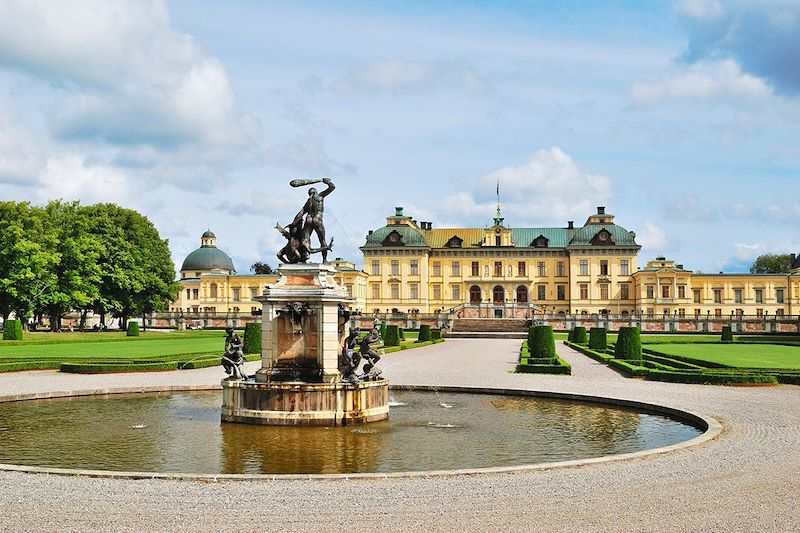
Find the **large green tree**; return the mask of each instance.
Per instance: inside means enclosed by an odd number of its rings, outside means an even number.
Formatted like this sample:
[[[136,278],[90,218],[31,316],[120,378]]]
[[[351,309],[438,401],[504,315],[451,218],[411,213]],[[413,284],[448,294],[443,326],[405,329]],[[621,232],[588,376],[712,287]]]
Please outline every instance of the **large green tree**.
[[[758,274],[775,273],[786,273],[791,267],[791,258],[790,254],[765,254],[756,258],[750,268],[750,273]]]

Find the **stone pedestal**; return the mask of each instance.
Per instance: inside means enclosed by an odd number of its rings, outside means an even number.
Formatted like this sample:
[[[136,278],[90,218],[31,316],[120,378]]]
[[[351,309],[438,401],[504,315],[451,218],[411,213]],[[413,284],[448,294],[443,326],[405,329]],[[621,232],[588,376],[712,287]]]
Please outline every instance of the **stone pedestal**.
[[[344,340],[349,328],[349,298],[346,290],[335,283],[333,266],[313,264],[293,264],[279,266],[280,280],[266,288],[263,296],[257,298],[262,304],[262,368],[256,372],[255,381],[223,380],[222,421],[262,424],[293,425],[333,425],[381,420],[388,417],[388,382],[383,379],[352,384],[341,382],[340,359]]]

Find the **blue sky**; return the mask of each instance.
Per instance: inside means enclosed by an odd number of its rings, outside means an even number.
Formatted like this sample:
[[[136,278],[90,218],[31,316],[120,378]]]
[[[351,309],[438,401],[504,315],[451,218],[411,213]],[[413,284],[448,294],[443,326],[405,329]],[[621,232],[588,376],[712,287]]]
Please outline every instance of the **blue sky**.
[[[336,239],[335,254],[359,262],[364,235],[402,204],[415,219],[432,221],[435,226],[484,226],[492,221],[496,179],[500,177],[504,216],[511,227],[580,224],[601,204],[642,243],[641,262],[663,253],[697,271],[743,271],[760,252],[800,252],[800,187],[800,75],[795,62],[800,43],[800,3],[796,0],[685,0],[673,2],[455,2],[313,2],[85,0],[67,3],[34,0],[0,2],[0,178],[2,199],[45,201],[56,198],[114,202],[145,212],[169,241],[177,267],[209,227],[242,272],[257,259],[274,264],[281,238],[272,226],[288,222],[304,200],[305,191],[288,188],[290,178],[331,176],[338,187],[326,204],[329,231]]]

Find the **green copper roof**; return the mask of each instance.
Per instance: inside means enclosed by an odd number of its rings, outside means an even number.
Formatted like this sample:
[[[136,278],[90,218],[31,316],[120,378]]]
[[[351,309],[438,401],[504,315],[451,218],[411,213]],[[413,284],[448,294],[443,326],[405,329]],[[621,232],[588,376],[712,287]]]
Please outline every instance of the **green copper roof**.
[[[565,248],[577,230],[576,229],[560,228],[512,228],[511,233],[513,242],[515,247],[531,247],[532,242],[540,236],[544,236],[548,241],[547,248]]]
[[[217,269],[233,272],[236,272],[231,258],[225,253],[216,247],[210,246],[204,246],[193,251],[186,257],[180,270],[183,271],[193,270],[198,271],[205,271]]]
[[[603,229],[607,230],[610,234],[614,245],[619,246],[639,246],[635,241],[635,233],[631,232],[624,228],[615,224],[590,224],[577,229],[576,233],[569,243],[569,246],[592,246],[591,240]]]
[[[396,231],[400,235],[401,239],[397,246],[429,247],[420,231],[407,225],[390,225],[376,230],[367,236],[367,241],[363,248],[379,247],[384,246],[383,242],[392,232]],[[392,246],[392,244],[388,244],[385,246]]]

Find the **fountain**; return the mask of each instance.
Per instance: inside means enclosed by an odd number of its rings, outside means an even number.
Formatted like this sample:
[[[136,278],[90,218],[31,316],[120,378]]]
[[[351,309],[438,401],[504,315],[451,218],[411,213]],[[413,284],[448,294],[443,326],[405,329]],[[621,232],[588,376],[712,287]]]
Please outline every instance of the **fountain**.
[[[356,374],[359,358],[352,358],[352,350],[347,350],[356,338],[349,331],[351,313],[347,291],[335,282],[335,269],[325,263],[334,240],[326,243],[322,215],[324,198],[334,190],[334,184],[329,178],[320,180],[292,180],[290,186],[297,187],[323,182],[328,187],[320,193],[314,188],[309,189],[309,199],[287,227],[275,225],[288,242],[277,254],[282,263],[278,268],[279,278],[277,282],[266,287],[263,296],[256,298],[262,305],[262,366],[253,377],[239,379],[235,374],[222,381],[223,394],[222,421],[255,424],[286,425],[321,425],[330,426],[372,422],[388,418],[389,408],[388,382],[369,359],[363,375]],[[313,253],[322,253],[323,264],[307,263]],[[319,248],[311,248],[311,232],[318,234]]]

